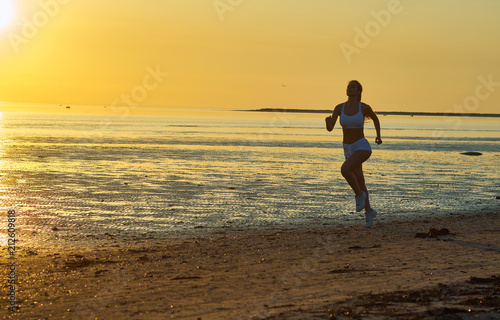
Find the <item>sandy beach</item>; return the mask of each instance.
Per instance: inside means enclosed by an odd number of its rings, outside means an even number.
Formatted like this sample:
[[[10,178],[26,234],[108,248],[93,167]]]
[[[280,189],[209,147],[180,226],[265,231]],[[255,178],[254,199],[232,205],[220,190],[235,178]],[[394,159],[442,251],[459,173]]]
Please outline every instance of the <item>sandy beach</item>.
[[[19,308],[15,314],[7,310],[9,303],[7,278],[9,272],[7,254],[2,255],[1,277],[4,281],[0,312],[2,319],[299,319],[337,319],[434,318],[443,313],[452,313],[458,317],[467,313],[494,318],[500,311],[500,218],[497,212],[380,223],[368,229],[361,225],[343,226],[325,225],[307,229],[229,231],[213,236],[176,240],[134,237],[125,239],[109,234],[103,235],[99,245],[85,247],[19,248],[16,254],[16,274],[18,281],[15,298]],[[429,233],[431,228],[445,232],[447,228],[450,234],[437,236]]]

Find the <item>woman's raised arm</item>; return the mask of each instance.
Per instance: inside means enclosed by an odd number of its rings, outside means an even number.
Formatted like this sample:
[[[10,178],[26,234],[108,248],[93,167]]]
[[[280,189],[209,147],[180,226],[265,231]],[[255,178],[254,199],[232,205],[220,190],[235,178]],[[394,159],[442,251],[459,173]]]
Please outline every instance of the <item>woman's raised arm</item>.
[[[375,113],[370,106],[367,105],[367,110],[366,112],[369,117],[373,120],[377,135],[375,142],[378,144],[382,144],[381,133],[380,122],[378,117]]]
[[[330,132],[332,131],[335,125],[340,113],[339,112],[339,106],[337,106],[333,111],[332,115],[329,116],[325,118],[326,125],[326,129]]]

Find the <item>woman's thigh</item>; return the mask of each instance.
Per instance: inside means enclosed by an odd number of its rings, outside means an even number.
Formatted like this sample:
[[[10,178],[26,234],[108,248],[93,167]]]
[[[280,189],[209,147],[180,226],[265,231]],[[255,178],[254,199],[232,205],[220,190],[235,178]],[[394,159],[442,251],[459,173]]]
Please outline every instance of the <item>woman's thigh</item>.
[[[342,167],[347,170],[354,171],[358,168],[360,168],[357,170],[362,170],[362,163],[369,159],[371,155],[372,151],[364,150],[357,150],[348,158],[347,158]]]

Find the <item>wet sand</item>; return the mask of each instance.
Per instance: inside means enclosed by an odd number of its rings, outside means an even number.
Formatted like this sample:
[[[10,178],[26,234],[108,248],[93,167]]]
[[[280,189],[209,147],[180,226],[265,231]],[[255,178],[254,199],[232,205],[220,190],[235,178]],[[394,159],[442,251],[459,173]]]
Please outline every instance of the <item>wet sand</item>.
[[[371,229],[362,225],[344,226],[325,225],[306,229],[230,231],[213,236],[178,240],[133,238],[125,239],[110,234],[104,235],[100,245],[84,247],[18,248],[16,259],[17,292],[15,298],[19,308],[15,315],[8,310],[8,254],[3,254],[0,275],[2,282],[0,319],[280,319],[341,319],[434,318],[444,313],[452,313],[458,317],[474,315],[495,317],[500,311],[500,268],[500,213],[481,213],[375,224]],[[415,234],[428,232],[432,228],[449,230],[449,235],[427,234],[436,238]]]

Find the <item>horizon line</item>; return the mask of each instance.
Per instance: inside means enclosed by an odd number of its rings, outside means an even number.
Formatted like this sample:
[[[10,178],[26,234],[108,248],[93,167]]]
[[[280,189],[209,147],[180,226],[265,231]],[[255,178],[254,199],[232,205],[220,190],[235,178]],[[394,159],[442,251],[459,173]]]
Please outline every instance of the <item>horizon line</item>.
[[[95,107],[99,108],[116,107],[130,107],[134,109],[149,108],[168,108],[191,109],[223,109],[228,111],[249,112],[279,112],[302,113],[332,113],[332,109],[286,108],[270,108],[248,109],[236,109],[229,107],[205,107],[183,106],[161,106],[155,105],[133,106],[90,104],[68,103],[48,103],[26,102],[16,102],[0,101],[0,107],[8,107],[12,108],[21,107],[33,107],[41,109],[47,107],[57,108],[78,107]],[[491,117],[500,117],[500,113],[464,113],[442,112],[431,112],[389,111],[376,111],[376,114],[385,115],[397,115],[420,116],[446,116]]]

